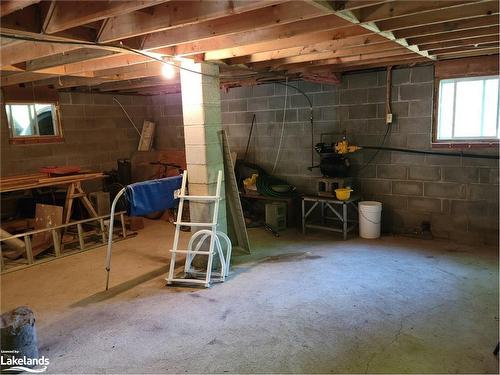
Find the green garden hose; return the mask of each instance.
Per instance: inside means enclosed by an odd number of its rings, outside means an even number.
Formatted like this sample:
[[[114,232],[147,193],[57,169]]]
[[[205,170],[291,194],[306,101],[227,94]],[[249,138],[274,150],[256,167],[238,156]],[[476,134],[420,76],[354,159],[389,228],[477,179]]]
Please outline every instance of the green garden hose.
[[[275,197],[282,198],[289,198],[297,195],[295,188],[284,181],[278,178],[265,174],[259,174],[256,183],[257,191],[261,194],[265,196]],[[285,191],[278,191],[272,188],[274,186],[287,186],[289,190]]]

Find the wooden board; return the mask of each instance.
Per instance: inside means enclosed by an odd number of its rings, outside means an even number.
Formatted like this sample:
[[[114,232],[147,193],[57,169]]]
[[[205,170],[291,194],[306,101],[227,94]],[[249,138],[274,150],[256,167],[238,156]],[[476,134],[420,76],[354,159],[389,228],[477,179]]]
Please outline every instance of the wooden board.
[[[63,207],[59,206],[42,204],[37,204],[36,207],[34,230],[57,227],[62,224],[63,216]],[[32,246],[33,256],[38,255],[52,246],[52,233],[48,230],[47,232],[37,233],[33,235],[32,242]]]
[[[145,120],[143,124],[142,133],[141,131],[141,136],[138,148],[138,151],[147,151],[151,150],[153,142],[154,135],[155,129],[155,123]]]
[[[59,185],[64,185],[76,182],[101,178],[104,177],[104,173],[85,173],[81,174],[78,174],[60,177],[47,177],[47,174],[38,174],[22,176],[17,176],[5,177],[0,179],[0,192],[5,192],[23,190],[35,188]]]
[[[237,182],[234,170],[234,165],[231,152],[229,146],[226,133],[222,129],[221,133],[223,149],[224,171],[224,179],[227,205],[228,229],[228,235],[232,243],[233,249],[241,251],[250,255],[251,250],[246,226],[238,190]]]

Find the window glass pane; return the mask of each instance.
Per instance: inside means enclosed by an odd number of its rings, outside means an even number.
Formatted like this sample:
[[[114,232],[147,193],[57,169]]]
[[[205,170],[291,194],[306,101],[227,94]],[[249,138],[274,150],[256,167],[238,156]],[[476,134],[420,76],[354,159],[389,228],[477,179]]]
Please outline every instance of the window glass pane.
[[[498,111],[498,79],[490,79],[485,82],[484,108],[483,121],[483,131],[482,136],[490,137],[498,137],[497,130],[497,123],[498,119],[497,115]]]
[[[438,130],[438,139],[451,139],[452,137],[453,108],[454,92],[454,82],[449,82],[441,81],[441,88],[439,98],[439,104],[438,111],[439,109]]]
[[[468,80],[457,82],[456,87],[455,122],[454,137],[466,138],[468,137],[472,138],[481,136],[481,129],[483,89],[483,80]]]
[[[33,113],[30,108],[30,105],[20,104],[16,104],[14,105],[10,105],[11,121],[10,125],[12,129],[14,136],[30,136],[35,135],[33,120]]]
[[[35,104],[37,122],[40,135],[56,135],[55,129],[53,121],[53,106],[49,104]]]
[[[9,125],[12,130],[12,136],[15,137],[53,136],[58,135],[58,131],[56,111],[56,106],[52,104],[33,103],[35,104],[5,104]]]

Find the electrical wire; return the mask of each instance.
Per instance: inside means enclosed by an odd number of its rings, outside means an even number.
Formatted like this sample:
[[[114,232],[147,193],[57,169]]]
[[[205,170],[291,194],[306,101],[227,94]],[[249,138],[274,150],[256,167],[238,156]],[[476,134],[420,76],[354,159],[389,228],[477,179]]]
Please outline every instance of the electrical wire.
[[[4,33],[0,33],[0,37],[18,40],[30,41],[39,43],[62,44],[96,47],[106,49],[112,48],[128,52],[137,54],[162,63],[168,65],[172,66],[178,69],[204,76],[218,79],[221,76],[196,71],[176,64],[142,51],[122,45],[118,45],[105,43],[82,41],[63,40],[57,39],[44,39],[33,37]],[[252,76],[248,74],[244,75],[238,76],[233,76],[230,78],[239,79],[251,78]],[[165,54],[166,58],[175,58],[176,56]],[[263,73],[252,71],[256,74],[267,74]]]
[[[307,94],[299,88],[295,86],[285,83],[278,81],[277,81],[271,83],[274,83],[293,88],[294,89],[305,97],[308,102],[310,109],[310,114],[311,136],[311,166],[307,168],[311,171],[314,167],[314,125],[313,106],[312,102]],[[256,80],[259,81],[259,79]]]
[[[120,106],[122,110],[125,114],[128,119],[131,123],[139,135],[140,137],[141,135],[141,133],[123,106],[118,100],[116,97],[113,97],[113,100]]]
[[[281,151],[282,144],[284,136],[284,132],[286,119],[286,113],[288,94],[288,85],[286,85],[285,90],[284,104],[283,113],[282,125],[280,139],[278,148],[275,160],[271,174],[275,174],[274,173],[276,169]],[[288,78],[286,78],[286,83],[288,83]]]

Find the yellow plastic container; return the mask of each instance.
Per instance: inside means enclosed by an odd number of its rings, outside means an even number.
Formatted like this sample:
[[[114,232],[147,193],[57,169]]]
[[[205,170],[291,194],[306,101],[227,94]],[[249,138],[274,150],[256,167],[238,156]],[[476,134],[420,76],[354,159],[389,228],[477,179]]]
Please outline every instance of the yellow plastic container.
[[[339,200],[344,201],[349,199],[350,197],[350,193],[354,190],[347,188],[337,188],[339,189],[335,189],[336,197]]]

